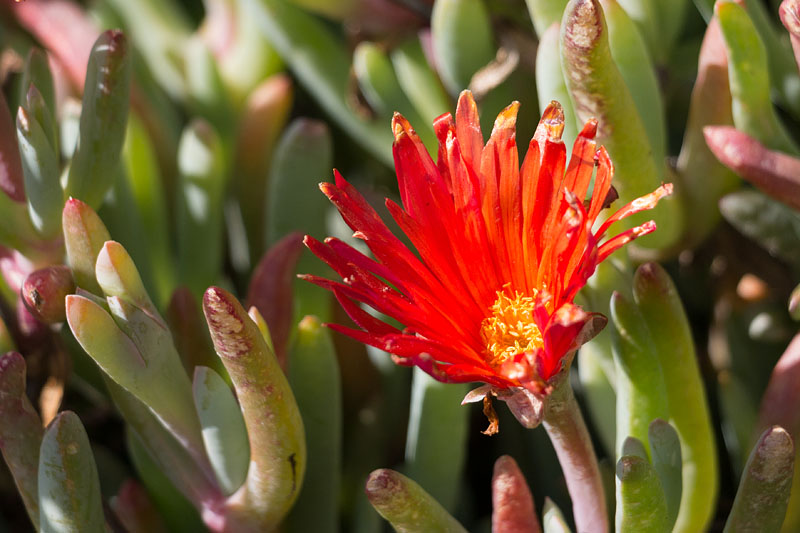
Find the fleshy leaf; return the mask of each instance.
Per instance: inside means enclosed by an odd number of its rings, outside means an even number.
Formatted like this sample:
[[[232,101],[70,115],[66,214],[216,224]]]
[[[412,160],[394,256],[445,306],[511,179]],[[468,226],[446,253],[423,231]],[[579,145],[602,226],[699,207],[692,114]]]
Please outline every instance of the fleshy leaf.
[[[571,533],[571,531],[562,512],[556,504],[549,498],[545,498],[543,509],[543,521],[542,519],[544,533]]]
[[[717,19],[713,18],[706,29],[698,61],[698,72],[691,96],[689,111],[682,144],[676,167],[685,188],[687,205],[686,214],[691,216],[691,227],[684,228],[687,244],[702,242],[719,222],[721,217],[717,205],[720,198],[735,189],[741,183],[732,171],[719,162],[706,143],[703,128],[710,125],[733,125],[731,97],[728,78],[728,62],[725,44]]]
[[[771,197],[796,209],[800,209],[800,160],[780,152],[769,150],[753,138],[731,127],[705,127],[704,132],[708,146],[721,162]]]
[[[365,491],[370,502],[373,506],[392,526],[399,533],[411,533],[421,531],[448,533],[462,533],[466,531],[437,501],[416,483],[400,473],[387,469],[380,469],[372,472],[367,479]]]
[[[39,461],[39,449],[44,431],[39,416],[31,404],[25,392],[26,368],[24,357],[16,352],[10,352],[0,356],[0,450],[15,482],[29,516],[35,528],[39,528],[38,472]]]
[[[159,513],[147,492],[141,485],[132,479],[128,479],[120,488],[116,495],[109,500],[109,505],[118,519],[129,533],[168,533],[166,527]]]
[[[719,22],[726,43],[729,61],[729,76],[733,106],[734,123],[738,129],[762,142],[770,148],[793,154],[798,154],[797,145],[789,136],[777,116],[770,99],[770,76],[768,70],[767,51],[746,9],[732,0],[726,0],[715,3],[715,14]]]
[[[264,249],[264,201],[268,184],[269,168],[276,144],[286,124],[293,100],[293,87],[291,79],[285,74],[281,73],[264,80],[250,95],[246,101],[238,127],[238,136],[236,148],[236,171],[232,179],[232,185],[240,206],[250,249],[250,264],[255,264]]]
[[[207,366],[228,380],[227,372],[214,351],[213,347],[200,306],[189,289],[185,287],[178,287],[173,293],[166,311],[165,317],[171,331],[176,350],[180,356],[188,375],[192,375],[196,366]]]
[[[624,456],[619,459],[616,468],[617,500],[616,519],[616,531],[621,533],[648,532],[661,532],[668,531],[668,525],[667,510],[663,492],[655,470],[646,458],[635,456]]]
[[[65,185],[66,195],[81,199],[94,208],[98,208],[117,174],[120,152],[124,139],[130,98],[131,58],[128,41],[120,31],[112,30],[102,34],[93,46],[86,72],[78,146],[71,162]]]
[[[680,512],[675,527],[680,530],[703,530],[712,516],[718,488],[717,458],[708,405],[699,369],[693,340],[686,314],[673,282],[663,268],[654,263],[648,263],[638,268],[634,277],[633,289],[634,299],[649,330],[660,364],[665,386],[671,422],[680,435],[683,461],[682,473],[683,487]]]
[[[307,464],[304,427],[294,396],[274,354],[268,348],[258,328],[235,298],[221,288],[211,287],[205,293],[203,307],[216,350],[231,377],[241,407],[250,441],[250,465],[245,483],[227,502],[226,517],[232,527],[271,529],[280,522],[291,507],[300,491]]]
[[[536,513],[532,494],[519,467],[512,457],[505,455],[498,458],[494,466],[492,481],[492,501],[493,505],[492,518],[492,533],[541,533],[541,527]]]
[[[40,531],[64,533],[97,532],[108,531],[103,514],[99,477],[86,432],[77,415],[68,410],[58,415],[44,433],[39,456],[38,487],[38,496],[40,503]]]
[[[0,190],[8,199],[20,204],[25,201],[23,170],[19,149],[14,132],[14,124],[4,95],[0,93]]]
[[[391,59],[401,87],[419,115],[425,120],[425,124],[431,123],[435,118],[449,110],[451,106],[450,100],[442,87],[441,83],[428,63],[419,37],[413,37],[395,48],[391,54]]]
[[[35,271],[28,276],[23,283],[21,294],[28,309],[38,320],[50,324],[60,323],[66,319],[65,310],[65,297],[75,291],[75,286],[69,266],[58,265],[48,267]]]
[[[650,424],[648,432],[648,439],[650,446],[651,461],[660,481],[664,494],[667,510],[667,519],[669,528],[673,527],[679,513],[682,490],[682,462],[679,436],[676,430],[668,423],[660,419],[656,419]]]
[[[267,194],[267,215],[265,219],[265,247],[271,247],[291,232],[300,231],[320,239],[326,234],[326,215],[328,207],[325,197],[318,192],[317,184],[325,177],[330,175],[333,153],[333,141],[329,128],[321,121],[301,118],[292,122],[283,133],[273,155]],[[295,282],[296,316],[312,314],[326,321],[329,317],[330,297],[308,283]],[[298,272],[323,273],[322,266],[309,253],[301,256],[298,266]],[[260,308],[265,317],[271,320],[273,314]]]
[[[469,410],[462,407],[460,403],[468,390],[468,385],[445,384],[436,380],[415,366],[413,373],[410,411],[405,454],[406,472],[446,509],[453,510],[457,502],[458,494],[462,483],[461,478],[466,459],[465,446],[469,424]],[[441,420],[448,420],[448,424],[442,424]]]
[[[361,143],[376,157],[387,164],[391,164],[391,134],[384,124],[377,121],[368,121],[356,116],[348,104],[347,83],[350,70],[350,62],[345,48],[331,33],[325,25],[296,6],[281,0],[260,0],[253,16],[264,34],[287,63],[304,86],[320,103],[325,110],[352,136]]]
[[[248,470],[250,454],[247,432],[238,404],[228,384],[215,372],[210,367],[195,367],[193,387],[194,401],[201,427],[206,451],[220,485],[225,495],[233,494],[243,483]]]
[[[24,107],[20,107],[17,116],[17,134],[23,166],[26,193],[31,219],[38,232],[45,238],[52,239],[60,232],[60,216],[63,205],[63,194],[59,181],[59,166],[56,152],[39,122]]]
[[[304,484],[296,502],[286,520],[286,531],[301,533],[306,531],[335,532],[338,519],[342,456],[342,396],[338,363],[333,343],[328,330],[322,326],[316,317],[306,316],[299,324],[288,362],[289,381],[296,398],[306,432],[308,463]]]
[[[68,264],[72,270],[74,280],[78,286],[97,295],[102,295],[102,290],[95,277],[95,268],[97,257],[105,242],[110,240],[110,235],[102,221],[93,209],[80,200],[70,198],[66,203],[62,215],[62,224]]]
[[[752,452],[743,473],[732,509],[725,526],[724,532],[749,531],[778,531],[783,523],[788,505],[794,470],[795,451],[793,440],[787,431],[779,426],[773,426],[762,434]]]
[[[720,210],[727,221],[743,234],[756,242],[772,255],[784,260],[793,265],[800,265],[800,215],[794,210],[778,202],[755,190],[742,190],[727,195],[720,201]]]
[[[292,289],[297,262],[303,249],[301,235],[297,233],[290,233],[271,247],[257,265],[251,277],[247,298],[248,306],[256,306],[268,326],[271,343],[282,368],[287,369],[287,351],[293,317],[293,293]]]
[[[626,453],[620,450],[624,440],[631,435],[643,443],[648,442],[647,435],[649,425],[656,418],[669,418],[670,412],[665,382],[662,376],[661,366],[648,325],[636,305],[619,293],[614,293],[611,300],[611,313],[615,326],[613,331],[617,402],[617,455]]]
[[[178,214],[178,278],[198,296],[210,285],[217,282],[222,268],[223,252],[223,220],[222,215],[226,178],[222,141],[217,132],[207,122],[196,120],[187,126],[181,138],[178,154],[178,166],[180,172]]]
[[[494,45],[490,17],[483,0],[438,0],[434,5],[431,16],[431,32],[433,49],[441,79],[451,95],[455,96],[468,87],[474,74],[494,59],[496,50]]]
[[[663,181],[664,171],[663,162],[654,160],[654,150],[630,92],[613,59],[609,45],[608,29],[599,0],[571,0],[565,11],[561,27],[562,68],[579,120],[598,119],[597,143],[605,146],[614,155],[615,173],[615,187],[623,204],[652,191]],[[652,212],[636,215],[628,219],[629,226],[639,225],[652,218],[658,224],[658,231],[639,242],[640,246],[662,250],[674,244],[680,233],[680,204],[674,199],[661,203]]]
[[[544,32],[551,27],[553,23],[560,22],[562,18],[564,10],[569,0],[526,0],[527,8],[534,26],[537,35],[542,41]]]

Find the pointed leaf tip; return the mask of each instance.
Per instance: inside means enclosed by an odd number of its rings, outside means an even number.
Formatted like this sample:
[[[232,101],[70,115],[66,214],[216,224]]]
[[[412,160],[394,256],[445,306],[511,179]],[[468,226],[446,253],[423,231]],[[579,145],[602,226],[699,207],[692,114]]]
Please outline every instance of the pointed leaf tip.
[[[563,21],[565,38],[565,44],[570,47],[585,49],[590,49],[594,47],[597,41],[603,33],[605,24],[603,18],[602,9],[597,0],[574,0],[566,7]]]
[[[537,518],[532,494],[519,467],[514,459],[507,454],[498,458],[494,466],[492,481],[492,533],[537,533],[541,531],[541,527]]]

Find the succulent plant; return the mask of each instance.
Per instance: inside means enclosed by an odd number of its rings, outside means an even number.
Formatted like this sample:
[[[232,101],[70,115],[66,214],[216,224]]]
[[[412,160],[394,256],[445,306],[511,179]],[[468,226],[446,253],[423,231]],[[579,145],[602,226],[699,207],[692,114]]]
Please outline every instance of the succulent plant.
[[[10,0],[0,4],[0,446],[6,468],[0,471],[0,530],[64,532],[125,531],[456,531],[795,531],[800,529],[798,438],[800,434],[800,279],[800,1],[770,0],[144,0]]]

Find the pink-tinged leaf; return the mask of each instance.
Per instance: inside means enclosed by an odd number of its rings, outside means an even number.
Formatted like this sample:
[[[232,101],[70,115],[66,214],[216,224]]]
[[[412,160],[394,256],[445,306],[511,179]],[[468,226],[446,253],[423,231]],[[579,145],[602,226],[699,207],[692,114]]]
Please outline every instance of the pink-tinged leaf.
[[[188,374],[192,375],[196,366],[206,366],[212,368],[222,375],[227,375],[219,359],[214,352],[200,306],[189,289],[185,287],[179,287],[173,293],[166,311],[166,320],[172,334],[173,341]]]
[[[127,479],[120,488],[116,496],[112,497],[109,503],[112,510],[127,532],[134,533],[166,533],[167,529],[157,509],[146,491],[139,483],[132,479]]]
[[[26,366],[23,358],[18,352],[10,352],[0,356],[0,450],[11,472],[29,515],[37,531],[39,525],[38,478],[39,449],[44,431],[41,420],[25,394]]]
[[[22,165],[13,121],[3,94],[0,91],[0,190],[14,201],[20,203],[25,201],[25,197]]]
[[[85,12],[76,3],[65,0],[28,0],[14,4],[12,11],[20,24],[40,41],[64,67],[73,85],[82,92],[88,58],[93,44],[100,32],[94,25]]]
[[[505,455],[498,458],[495,463],[492,481],[492,501],[493,505],[492,520],[492,533],[541,533],[541,527],[537,518],[532,494],[515,460],[509,456]]]
[[[95,277],[95,267],[98,255],[105,242],[110,240],[110,234],[100,218],[92,208],[80,200],[71,198],[66,202],[62,215],[62,224],[68,264],[72,270],[75,281],[78,286],[97,295],[103,295],[102,290]]]
[[[785,428],[775,425],[764,431],[751,452],[739,483],[736,496],[726,523],[724,531],[736,532],[743,531],[794,531],[798,530],[786,519],[795,469],[795,443]]]
[[[292,284],[294,280],[294,271],[303,248],[302,234],[291,233],[279,241],[268,250],[254,271],[248,292],[247,302],[249,306],[255,306],[264,318],[268,326],[276,356],[282,368],[286,369],[286,353],[293,315],[293,301]]]
[[[768,149],[752,137],[729,126],[712,126],[703,128],[707,144],[716,157],[724,164],[752,183],[769,196],[796,209],[800,209],[800,160],[786,154]]]
[[[713,18],[707,27],[699,57],[698,73],[692,93],[688,118],[680,154],[677,161],[677,168],[686,189],[684,196],[691,204],[687,211],[693,214],[692,229],[686,236],[692,242],[700,243],[720,221],[721,216],[716,206],[720,198],[737,187],[741,182],[734,174],[717,160],[709,149],[703,136],[703,127],[710,125],[733,125],[728,72],[728,62],[725,44],[717,19]]]
[[[75,285],[70,268],[63,265],[57,265],[37,270],[30,274],[24,281],[21,292],[25,304],[29,311],[40,321],[49,324],[54,324],[62,322],[66,319],[65,308],[65,297],[75,291]]]
[[[250,442],[250,465],[244,485],[230,497],[224,510],[226,525],[231,530],[272,530],[283,519],[300,492],[307,462],[304,427],[298,407],[289,384],[274,355],[265,342],[259,329],[233,295],[217,287],[210,287],[204,295],[203,308],[215,348],[230,376],[242,410]]]
[[[774,425],[779,425],[786,429],[795,439],[800,438],[800,395],[800,342],[800,335],[797,335],[790,343],[774,368],[769,382],[762,398],[757,429],[761,431]]]
[[[779,15],[783,24],[789,32],[792,46],[798,67],[800,70],[800,1],[796,0],[783,0],[779,8]]]
[[[253,90],[246,103],[239,127],[239,134],[236,158],[239,168],[249,176],[257,176],[261,174],[266,178],[272,148],[284,126],[293,100],[293,86],[290,78],[284,74],[276,74],[265,81]],[[259,203],[263,201],[265,183],[260,183],[261,196],[256,199]],[[247,184],[242,184],[244,190],[250,190]]]
[[[36,268],[30,260],[16,250],[0,246],[0,274],[6,283],[12,291],[19,292],[27,275]]]
[[[368,35],[407,34],[411,29],[422,26],[428,21],[407,4],[400,3],[393,0],[360,0],[347,16],[349,24],[359,28]]]
[[[267,189],[267,182],[270,164],[275,146],[285,126],[292,106],[294,91],[291,79],[285,74],[280,73],[267,78],[250,93],[244,106],[239,124],[235,158],[237,171],[234,177],[233,187],[241,208],[249,242],[255,244],[251,250],[251,261],[255,264],[263,250],[262,245],[265,241],[265,225],[263,204]]]

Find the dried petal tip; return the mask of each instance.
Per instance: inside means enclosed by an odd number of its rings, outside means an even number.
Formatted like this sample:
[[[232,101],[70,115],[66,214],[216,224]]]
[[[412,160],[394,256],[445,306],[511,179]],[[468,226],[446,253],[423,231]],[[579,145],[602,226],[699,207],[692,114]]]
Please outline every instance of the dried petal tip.
[[[401,138],[403,134],[412,135],[416,132],[408,121],[403,115],[398,112],[395,112],[392,119],[392,129],[396,142]]]
[[[514,101],[500,112],[496,118],[493,128],[493,136],[496,131],[500,131],[505,129],[509,129],[513,132],[516,125],[516,120],[520,105],[518,101]],[[561,128],[563,131],[563,112],[562,115],[562,124]]]
[[[466,110],[469,109],[474,109],[477,114],[477,105],[474,98],[473,93],[469,90],[463,90],[460,94],[458,99],[457,106],[457,110],[460,109]]]
[[[555,140],[560,140],[562,136],[564,129],[565,116],[561,104],[556,101],[551,101],[544,111],[540,123],[545,129],[549,138]],[[596,120],[595,122],[595,130],[596,128]]]

